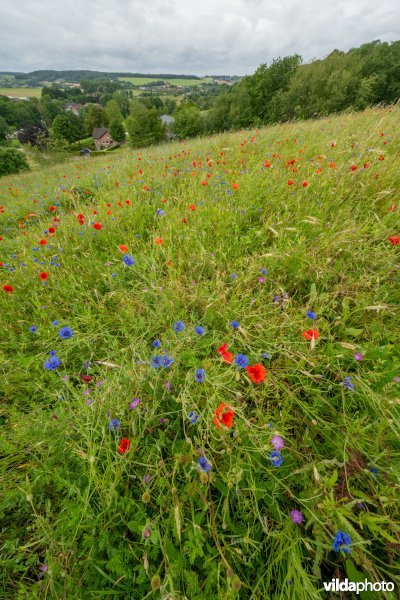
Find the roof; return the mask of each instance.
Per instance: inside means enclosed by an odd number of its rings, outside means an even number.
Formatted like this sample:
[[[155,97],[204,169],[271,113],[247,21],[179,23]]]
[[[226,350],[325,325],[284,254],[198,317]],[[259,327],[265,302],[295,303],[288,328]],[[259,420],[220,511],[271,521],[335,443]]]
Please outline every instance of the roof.
[[[102,128],[94,128],[92,136],[95,139],[99,139],[105,135],[109,131],[108,128],[104,128],[104,127]]]
[[[164,114],[165,115],[161,115],[161,120],[163,123],[164,124],[170,124],[174,122],[174,118],[172,116]]]

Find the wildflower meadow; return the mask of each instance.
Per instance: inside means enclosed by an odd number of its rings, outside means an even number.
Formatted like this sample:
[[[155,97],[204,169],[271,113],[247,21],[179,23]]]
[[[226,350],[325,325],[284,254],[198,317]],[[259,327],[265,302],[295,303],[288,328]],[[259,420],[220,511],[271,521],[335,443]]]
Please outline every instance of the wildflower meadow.
[[[9,599],[169,598],[175,600],[329,598],[322,583],[337,579],[393,582],[393,591],[356,597],[397,599],[400,582],[399,406],[400,402],[399,314],[400,236],[400,107],[394,106],[156,146],[141,150],[126,149],[100,157],[75,157],[67,162],[0,179],[0,482],[0,596]]]

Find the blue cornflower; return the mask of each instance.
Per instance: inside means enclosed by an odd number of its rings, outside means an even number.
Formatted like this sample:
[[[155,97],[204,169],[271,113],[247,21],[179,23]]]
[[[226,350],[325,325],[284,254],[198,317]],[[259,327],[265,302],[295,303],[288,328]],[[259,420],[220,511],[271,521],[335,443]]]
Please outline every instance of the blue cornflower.
[[[339,552],[341,550],[346,554],[350,554],[351,550],[351,540],[350,536],[346,533],[341,531],[338,531],[335,536],[333,543],[333,548],[335,552]]]
[[[49,354],[51,357],[56,356],[56,351],[52,350],[49,352]]]
[[[235,357],[235,361],[238,367],[243,368],[245,368],[248,364],[249,361],[248,360],[247,356],[243,354],[239,354]]]
[[[262,351],[261,356],[262,358],[266,359],[270,359],[271,357],[271,355],[269,353],[263,352]]]
[[[57,320],[53,320],[52,323],[53,326],[57,326],[59,323],[59,321]]]
[[[116,431],[119,427],[121,423],[122,422],[118,419],[113,418],[113,419],[110,420],[109,425],[109,430],[112,431]]]
[[[262,268],[261,271],[262,274],[265,275],[266,275],[268,271],[267,270],[266,268]]]
[[[273,466],[278,467],[282,465],[283,461],[282,455],[281,455],[280,451],[275,450],[270,452],[270,459]]]
[[[159,358],[161,358],[161,365],[163,368],[167,368],[175,361],[167,354]]]
[[[31,333],[35,333],[38,329],[38,327],[34,325],[30,327],[29,330]]]
[[[192,424],[196,424],[197,420],[199,419],[200,415],[199,415],[193,411],[190,411],[188,417],[189,415],[189,419],[191,423]]]
[[[349,391],[353,391],[355,389],[355,385],[352,383],[351,382],[351,378],[349,377],[345,377],[342,383],[343,383],[344,387],[346,387]]]
[[[158,368],[162,366],[162,357],[158,355],[151,358],[150,365],[154,368]]]
[[[208,462],[207,458],[203,456],[198,459],[198,470],[202,470],[206,473],[207,473],[211,470],[212,466],[212,463]]]
[[[279,303],[280,301],[280,296],[278,295],[274,295],[273,298],[273,302],[275,303]]]
[[[375,467],[370,467],[369,470],[374,476],[375,477],[377,477],[378,472],[379,474],[379,469],[378,469]]]
[[[153,340],[152,344],[153,348],[159,348],[161,346],[161,342],[157,339]]]
[[[156,215],[159,216],[164,216],[164,212],[160,207],[158,210],[157,208]]]
[[[52,354],[49,359],[46,360],[44,364],[44,368],[48,370],[55,370],[59,367],[60,363],[60,359],[54,354]]]
[[[204,335],[205,331],[204,327],[200,326],[196,326],[195,329],[195,333],[200,336]]]
[[[236,329],[240,326],[239,322],[235,321],[231,321],[231,326],[235,329]]]
[[[238,278],[237,277],[237,276],[234,272],[232,275],[231,273],[231,278],[234,279]]]
[[[204,369],[200,368],[196,370],[195,378],[198,383],[202,383],[204,382],[206,378],[206,374]]]
[[[307,317],[312,320],[315,320],[317,317],[316,313],[310,310],[308,310],[306,314]]]
[[[185,326],[183,322],[181,321],[177,321],[174,325],[174,327],[173,328],[175,333],[177,333],[184,330]]]
[[[68,339],[72,337],[74,333],[72,329],[70,327],[66,326],[67,327],[62,327],[59,331],[59,336],[63,339]]]
[[[126,253],[123,257],[123,261],[126,266],[131,266],[135,264],[135,260],[134,259],[131,255],[127,254]]]

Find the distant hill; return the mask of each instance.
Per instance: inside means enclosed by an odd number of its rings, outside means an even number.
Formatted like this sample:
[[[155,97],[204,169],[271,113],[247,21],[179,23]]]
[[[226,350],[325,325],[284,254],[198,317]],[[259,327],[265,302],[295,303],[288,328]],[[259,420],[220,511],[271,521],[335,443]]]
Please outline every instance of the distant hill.
[[[152,74],[125,72],[106,72],[87,70],[36,70],[29,73],[0,71],[0,75],[12,75],[17,79],[27,79],[38,82],[43,81],[53,82],[62,79],[66,81],[79,83],[83,80],[106,80],[104,79],[113,80],[122,77],[138,77],[154,79],[201,79],[201,77],[194,75],[172,74]]]

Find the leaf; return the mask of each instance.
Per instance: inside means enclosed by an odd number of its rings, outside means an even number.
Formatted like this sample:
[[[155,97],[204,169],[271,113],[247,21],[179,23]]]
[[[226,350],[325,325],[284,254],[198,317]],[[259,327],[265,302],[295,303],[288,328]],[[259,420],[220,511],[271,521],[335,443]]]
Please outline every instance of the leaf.
[[[312,283],[311,286],[310,290],[309,303],[310,307],[313,306],[317,298],[317,291],[315,283]]]
[[[358,571],[353,562],[349,557],[346,561],[346,573],[348,577],[349,581],[357,583],[358,582],[364,582],[368,578],[363,571]],[[359,594],[361,600],[373,600],[377,597],[374,592],[366,591],[360,591]]]
[[[335,469],[332,474],[328,481],[328,484],[331,488],[332,487],[336,484],[338,477],[338,471],[339,470]]]
[[[345,329],[345,333],[350,336],[354,337],[358,337],[363,333],[363,329],[351,328],[351,327]]]

